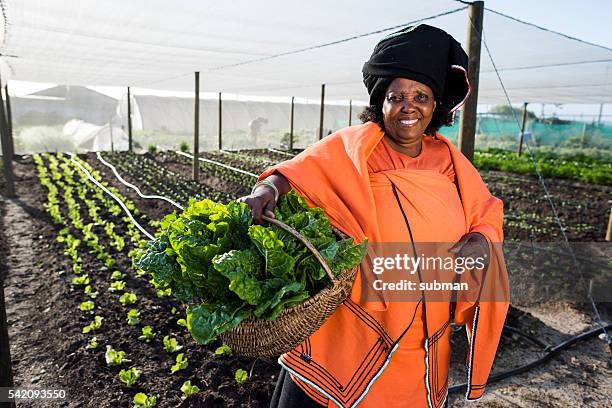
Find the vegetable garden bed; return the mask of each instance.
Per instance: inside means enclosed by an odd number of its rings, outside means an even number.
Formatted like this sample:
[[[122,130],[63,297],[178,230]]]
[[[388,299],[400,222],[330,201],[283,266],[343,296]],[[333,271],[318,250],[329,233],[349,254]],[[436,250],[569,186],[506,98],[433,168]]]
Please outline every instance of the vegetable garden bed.
[[[220,343],[205,347],[197,344],[178,322],[184,315],[183,307],[166,294],[158,290],[132,267],[128,253],[143,236],[126,217],[117,204],[89,181],[67,155],[41,155],[38,172],[32,159],[20,159],[16,164],[18,194],[23,207],[12,206],[5,217],[13,217],[12,212],[21,208],[31,225],[25,225],[12,218],[4,219],[4,234],[18,234],[19,239],[28,239],[20,248],[31,252],[7,255],[9,276],[16,272],[15,266],[28,260],[30,266],[7,282],[7,302],[10,308],[9,322],[16,383],[20,386],[66,388],[69,394],[62,406],[97,406],[130,407],[137,392],[155,396],[159,407],[244,407],[268,406],[279,369],[274,359],[252,359],[214,354]],[[136,184],[146,194],[162,193],[184,204],[190,196],[216,194],[223,200],[248,192],[251,184],[246,178],[228,182],[228,173],[218,170],[203,173],[201,186],[191,181],[190,163],[175,155],[161,152],[156,155],[103,154],[129,182]],[[597,402],[605,399],[605,386],[600,393],[575,390],[573,380],[550,380],[556,390],[555,398],[543,396],[538,378],[546,378],[547,371],[579,373],[599,360],[606,345],[583,343],[551,366],[519,377],[507,384],[491,385],[491,396],[501,402],[507,391],[522,396],[523,401],[543,399],[565,401],[556,406],[584,406],[582,397]],[[495,172],[482,172],[492,191],[507,203],[507,215],[535,213],[546,230],[535,231],[538,240],[549,238],[555,226],[547,217],[538,184],[531,177]],[[600,216],[606,219],[609,209],[610,188],[570,182],[550,183],[553,196],[568,203],[559,207],[563,220],[573,220],[577,209],[584,210],[585,223],[595,228]],[[161,200],[145,200],[117,181],[110,169],[99,162],[93,153],[80,164],[98,173],[131,208],[137,221],[149,232],[155,231],[148,223],[175,209]],[[563,320],[571,313],[580,323],[570,327],[545,324],[531,315],[512,309],[507,322],[550,342],[555,342],[593,323],[580,312],[561,308],[546,312]],[[514,367],[533,358],[539,350],[520,338],[503,336],[494,370],[498,371]],[[465,333],[454,333],[451,383],[464,382]],[[253,151],[264,160],[229,158],[233,153],[215,153],[207,156],[216,161],[228,156],[224,163],[252,171],[273,159]],[[509,225],[506,231],[507,238],[524,238],[532,233],[531,219]],[[125,353],[125,358],[132,361],[109,367],[106,360],[106,346]],[[120,370],[133,368],[140,370],[140,376],[130,388],[120,380]],[[577,240],[597,240],[596,231],[574,229],[570,223],[570,238]],[[610,369],[594,367],[592,383],[604,385]],[[176,339],[182,350],[167,351],[163,340],[165,336]],[[199,392],[183,400],[186,380],[199,388]],[[452,396],[451,406],[462,406],[459,396]],[[558,389],[567,389],[567,399],[560,398]],[[35,407],[49,406],[47,401],[28,404]],[[102,318],[100,328],[94,326],[96,315]],[[540,195],[540,203],[533,204],[533,195]],[[570,397],[578,399],[576,405],[567,402]],[[576,355],[584,362],[573,363]],[[124,372],[124,382],[131,376]],[[177,364],[178,353],[184,355]]]

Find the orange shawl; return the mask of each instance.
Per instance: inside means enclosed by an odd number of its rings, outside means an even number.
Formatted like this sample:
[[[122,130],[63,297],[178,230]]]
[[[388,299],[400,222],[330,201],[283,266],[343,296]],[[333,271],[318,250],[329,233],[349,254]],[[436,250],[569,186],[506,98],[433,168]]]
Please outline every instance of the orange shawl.
[[[297,348],[279,358],[279,363],[289,370],[297,384],[314,399],[325,406],[329,400],[340,406],[354,406],[360,402],[387,364],[397,346],[398,340],[390,339],[383,326],[369,315],[367,311],[384,311],[389,308],[383,294],[378,301],[362,301],[363,287],[371,284],[370,277],[358,272],[348,299],[321,328]],[[343,129],[316,143],[292,159],[267,169],[259,178],[265,178],[277,171],[288,179],[292,187],[312,205],[323,209],[333,225],[359,242],[367,238],[371,242],[379,242],[381,234],[374,212],[375,205],[369,179],[367,159],[384,135],[378,124],[368,123]],[[465,217],[466,232],[481,232],[491,244],[491,263],[494,273],[487,273],[482,284],[502,294],[502,299],[498,301],[457,300],[454,310],[455,323],[467,325],[470,353],[468,357],[468,391],[465,398],[474,399],[481,397],[493,362],[508,306],[508,280],[500,245],[503,240],[502,222],[503,216],[503,203],[491,195],[475,168],[446,138],[436,135],[449,146]],[[426,324],[431,337],[425,343],[429,367],[437,362],[430,360],[428,345],[439,330],[446,329],[450,317],[448,303],[434,302],[427,304]],[[446,398],[444,393],[443,397],[429,396],[430,406],[440,407]],[[359,365],[357,360],[367,355],[368,365]],[[366,379],[355,383],[350,382],[357,376]],[[339,345],[345,353],[337,353]],[[360,329],[354,326],[370,327]]]

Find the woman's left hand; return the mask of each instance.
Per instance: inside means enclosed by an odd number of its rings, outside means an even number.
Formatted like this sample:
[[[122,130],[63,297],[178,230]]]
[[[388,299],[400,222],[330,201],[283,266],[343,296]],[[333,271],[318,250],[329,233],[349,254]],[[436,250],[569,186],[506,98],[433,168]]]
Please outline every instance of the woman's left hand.
[[[459,257],[470,258],[475,259],[481,257],[485,266],[485,270],[489,263],[489,245],[487,239],[481,234],[477,232],[473,232],[464,235],[460,240],[449,249],[449,251]]]

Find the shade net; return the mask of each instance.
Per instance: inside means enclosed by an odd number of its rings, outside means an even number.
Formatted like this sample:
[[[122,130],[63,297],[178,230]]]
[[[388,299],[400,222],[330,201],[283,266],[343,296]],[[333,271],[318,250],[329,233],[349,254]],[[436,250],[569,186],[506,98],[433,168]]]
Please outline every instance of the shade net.
[[[467,19],[466,6],[456,1],[442,0],[423,2],[388,1],[383,8],[377,3],[363,1],[309,2],[307,6],[297,1],[268,1],[264,5],[244,0],[231,2],[191,1],[164,2],[156,0],[111,1],[73,0],[51,1],[9,0],[3,2],[6,16],[2,58],[12,79],[79,85],[99,85],[130,86],[184,91],[193,89],[193,72],[202,71],[202,90],[214,92],[318,98],[320,84],[326,83],[329,98],[367,100],[361,80],[361,68],[376,43],[383,35],[402,26],[421,21],[444,28],[465,46]],[[484,19],[484,38],[512,101],[520,102],[591,103],[612,102],[612,85],[608,76],[612,65],[612,50],[542,29],[487,10]],[[487,53],[483,46],[479,98],[481,103],[505,103],[506,99]]]
[[[222,91],[221,137],[223,149],[264,148],[283,148],[289,144],[291,97],[295,97],[293,136],[294,147],[305,147],[318,140],[321,84],[326,84],[323,136],[349,124],[349,99],[354,101],[350,123],[355,124],[367,95],[361,80],[361,67],[381,37],[406,25],[422,22],[444,28],[465,46],[468,18],[465,4],[449,0],[423,2],[387,1],[384,6],[366,1],[309,2],[307,6],[295,1],[269,1],[263,5],[241,0],[233,2],[193,1],[162,2],[157,0],[124,2],[3,0],[5,18],[0,63],[2,79],[47,82],[82,91],[79,97],[65,91],[13,99],[17,152],[78,149],[124,149],[127,131],[127,95],[108,98],[82,86],[132,86],[132,121],[135,147],[145,149],[153,145],[172,148],[193,144],[194,120],[194,71],[200,71],[202,96],[200,106],[200,149],[207,150],[219,147],[219,103],[215,95]],[[608,75],[612,67],[612,50],[531,25],[490,10],[485,10],[478,99],[480,104],[537,103],[612,103],[612,84]],[[578,139],[599,146],[609,146],[610,129],[600,124],[545,124],[527,121],[527,130],[533,133],[533,141],[543,145]],[[477,148],[516,144],[519,127],[515,118],[481,115],[477,124]],[[180,92],[182,96],[161,96],[150,90]],[[455,139],[457,124],[441,132]],[[249,97],[268,97],[271,101],[253,100]]]

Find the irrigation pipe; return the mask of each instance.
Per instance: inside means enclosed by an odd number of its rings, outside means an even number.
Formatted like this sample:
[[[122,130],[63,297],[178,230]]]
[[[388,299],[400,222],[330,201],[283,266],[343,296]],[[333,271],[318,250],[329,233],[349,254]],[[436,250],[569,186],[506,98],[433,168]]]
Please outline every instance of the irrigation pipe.
[[[115,175],[118,180],[123,184],[132,189],[141,197],[145,199],[160,199],[166,201],[182,210],[185,208],[174,201],[166,197],[157,195],[144,195],[137,186],[130,183],[123,179],[116,169],[114,165],[102,158],[100,152],[97,152],[97,156],[98,160],[111,169]]]
[[[587,339],[595,336],[599,333],[605,333],[612,328],[612,324],[609,324],[604,327],[599,327],[572,337],[549,349],[547,353],[542,357],[525,365],[506,371],[490,376],[487,382],[492,383],[527,371],[535,367],[546,363],[561,351],[566,349],[578,341]],[[467,383],[457,385],[453,386],[448,389],[448,394],[462,392],[467,389]]]
[[[293,157],[296,155],[283,151],[272,148],[268,148],[269,151],[275,153],[276,153],[287,156],[288,157]]]
[[[243,170],[218,162],[211,160],[198,157],[198,160],[204,162],[216,165],[236,172],[250,176],[256,178],[260,177],[256,174]],[[178,154],[188,158],[192,159],[195,157],[192,155],[184,152],[178,151],[174,152]]]
[[[75,160],[75,154],[70,152],[71,161],[76,164],[81,171],[96,185],[115,200],[123,209],[134,225],[145,235],[152,241],[155,237],[148,232],[135,220],[130,211],[125,205],[121,199],[120,199],[104,186],[94,178],[91,174],[82,164]]]

